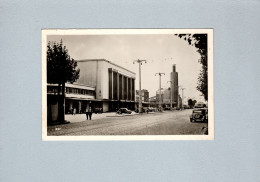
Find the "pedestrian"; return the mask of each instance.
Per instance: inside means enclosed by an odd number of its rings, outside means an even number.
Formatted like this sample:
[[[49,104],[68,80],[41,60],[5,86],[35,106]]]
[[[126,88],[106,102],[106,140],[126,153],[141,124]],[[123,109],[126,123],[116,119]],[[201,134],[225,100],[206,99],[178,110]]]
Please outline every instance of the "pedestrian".
[[[91,107],[89,107],[88,112],[88,114],[91,121],[93,111]]]
[[[77,114],[76,113],[76,108],[74,108],[73,111],[73,115]]]
[[[86,117],[88,121],[88,114],[89,116],[88,110],[87,108],[86,111]]]

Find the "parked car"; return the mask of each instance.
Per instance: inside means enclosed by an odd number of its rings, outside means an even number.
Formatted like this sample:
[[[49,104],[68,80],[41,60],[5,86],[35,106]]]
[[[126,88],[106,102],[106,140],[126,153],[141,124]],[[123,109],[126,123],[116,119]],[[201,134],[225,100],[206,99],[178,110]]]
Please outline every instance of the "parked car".
[[[169,107],[165,107],[164,110],[171,110],[171,108]]]
[[[148,107],[148,111],[151,112],[155,112],[156,110],[156,109],[152,107]]]
[[[191,115],[190,116],[190,122],[200,121],[204,122],[208,122],[208,109],[206,108],[201,108],[197,109],[194,109]]]
[[[202,103],[196,103],[194,107],[195,108],[206,108],[208,106],[206,104]]]
[[[191,108],[187,105],[183,105],[183,108],[185,109],[189,109]]]
[[[103,113],[103,109],[101,108],[94,108],[94,112],[95,114],[99,113],[102,114]]]
[[[133,112],[131,111],[126,108],[120,108],[117,112],[117,114],[124,114],[122,113],[130,114]]]
[[[149,112],[149,109],[146,107],[142,107],[142,113]],[[138,108],[134,111],[137,113],[139,113],[139,108]]]
[[[148,107],[142,107],[142,112],[149,112]]]

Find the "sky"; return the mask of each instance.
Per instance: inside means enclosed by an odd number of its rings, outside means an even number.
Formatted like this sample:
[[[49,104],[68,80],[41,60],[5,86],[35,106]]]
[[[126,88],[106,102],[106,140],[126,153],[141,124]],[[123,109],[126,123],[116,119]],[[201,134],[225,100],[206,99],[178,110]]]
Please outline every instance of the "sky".
[[[196,51],[197,49],[193,46],[189,45],[186,41],[172,34],[142,34],[116,35],[47,35],[47,41],[54,41],[58,42],[62,39],[63,43],[66,47],[70,56],[75,60],[90,59],[105,59],[124,67],[136,73],[135,89],[139,89],[139,67],[137,63],[133,64],[133,61],[140,59],[148,62],[141,65],[141,88],[149,90],[149,97],[155,96],[156,92],[159,88],[159,76],[154,75],[159,72],[166,74],[161,77],[161,87],[166,88],[170,87],[170,83],[166,81],[170,81],[170,73],[172,70],[172,65],[176,63],[176,71],[178,72],[179,80],[179,84],[184,88],[184,99],[186,102],[188,98],[196,99],[198,101],[204,101],[204,100],[200,92],[196,89],[198,77],[201,69],[201,64],[197,61],[200,59],[200,55]]]

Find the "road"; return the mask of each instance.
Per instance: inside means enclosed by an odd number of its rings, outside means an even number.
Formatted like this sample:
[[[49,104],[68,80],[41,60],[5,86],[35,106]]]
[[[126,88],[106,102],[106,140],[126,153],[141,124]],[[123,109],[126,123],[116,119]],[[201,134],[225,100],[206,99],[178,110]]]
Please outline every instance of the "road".
[[[62,135],[67,136],[77,136],[100,135],[199,135],[204,133],[203,128],[209,125],[206,123],[202,123],[198,122],[194,123],[190,123],[189,116],[193,110],[184,110],[182,111],[166,111],[162,113],[158,112],[154,113],[137,115],[122,117],[107,117],[94,120],[87,120],[80,122],[73,123],[62,125],[48,126],[48,136],[58,136]]]

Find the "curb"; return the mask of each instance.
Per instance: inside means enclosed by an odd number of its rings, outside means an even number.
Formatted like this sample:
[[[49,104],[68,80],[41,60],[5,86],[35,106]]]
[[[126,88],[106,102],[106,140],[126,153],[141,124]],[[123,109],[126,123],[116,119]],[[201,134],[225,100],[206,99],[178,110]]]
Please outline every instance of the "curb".
[[[129,116],[140,115],[138,114],[134,114],[130,115],[132,114],[126,115],[117,115],[119,114],[112,116],[105,116],[108,117],[124,117]]]
[[[157,112],[152,112],[148,113],[143,113],[129,114],[119,115],[119,114],[111,116],[105,116],[108,117],[124,117],[138,115],[145,115],[150,114],[154,114]]]

